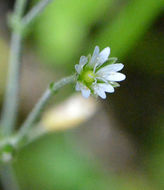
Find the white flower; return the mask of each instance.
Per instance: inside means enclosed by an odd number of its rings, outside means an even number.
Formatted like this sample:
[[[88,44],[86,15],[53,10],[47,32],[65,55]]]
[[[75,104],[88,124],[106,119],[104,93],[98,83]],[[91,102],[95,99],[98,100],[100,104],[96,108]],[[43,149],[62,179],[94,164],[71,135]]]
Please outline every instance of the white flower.
[[[119,72],[124,66],[122,63],[114,63],[118,60],[115,58],[108,58],[110,54],[110,48],[108,47],[103,50],[100,53],[98,45],[96,46],[94,50],[93,55],[89,57],[81,56],[79,63],[75,65],[75,68],[77,73],[77,77],[76,90],[82,92],[83,97],[87,98],[91,95],[89,94],[97,95],[104,99],[106,98],[106,92],[111,93],[115,92],[114,91],[114,87],[118,87],[120,85],[116,82],[124,80],[126,77],[125,75]]]

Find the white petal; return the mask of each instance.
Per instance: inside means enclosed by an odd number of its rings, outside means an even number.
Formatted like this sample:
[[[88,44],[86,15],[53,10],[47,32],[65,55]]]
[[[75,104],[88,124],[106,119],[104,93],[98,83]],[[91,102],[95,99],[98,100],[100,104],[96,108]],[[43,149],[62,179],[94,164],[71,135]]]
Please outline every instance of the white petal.
[[[122,70],[122,68],[125,66],[123,64],[119,63],[117,64],[111,64],[103,67],[96,72],[99,76],[99,74],[102,75],[105,73],[109,73],[108,74],[111,72],[116,72]]]
[[[105,99],[106,97],[106,95],[104,89],[98,84],[94,84],[92,87],[94,91],[94,93],[101,97],[101,98]]]
[[[99,64],[101,65],[108,60],[108,58],[110,54],[110,49],[111,48],[107,47],[101,51],[99,55],[98,60]]]
[[[76,64],[75,66],[75,70],[78,71],[76,72],[80,74],[80,69],[79,64]]]
[[[113,93],[114,91],[114,89],[112,85],[104,83],[100,83],[98,84],[100,88],[101,88],[106,92]]]
[[[107,80],[112,81],[121,81],[125,79],[126,77],[124,74],[116,72],[112,72],[114,73],[110,73],[110,75],[106,77]]]
[[[80,59],[79,64],[81,65],[85,65],[87,63],[88,59],[86,56],[81,56]]]
[[[81,90],[80,87],[79,82],[77,82],[75,87],[76,91],[80,91]]]
[[[84,85],[80,82],[77,82],[76,85],[75,89],[77,90],[75,91],[81,91],[84,98],[88,98],[90,96],[90,92],[91,93],[89,88]]]
[[[124,65],[121,63],[115,63],[117,64],[112,64],[113,66],[113,70],[117,72],[123,69]]]
[[[104,91],[103,90],[99,90],[97,94],[103,99],[106,99],[106,95]]]
[[[79,64],[77,64],[76,63],[75,68],[78,74],[79,72],[79,75],[82,70],[85,64],[87,63],[88,59],[87,57],[83,56],[81,56],[80,59]]]
[[[99,88],[94,88],[94,90],[95,94],[96,94],[102,98],[103,99],[107,98],[106,97],[106,94],[105,93],[102,89],[98,87]]]
[[[99,55],[99,47],[97,45],[94,50],[93,54],[90,61],[89,65],[92,66],[96,63],[97,58]]]
[[[90,95],[90,89],[86,88],[83,88],[81,89],[82,95],[84,98],[88,98]]]

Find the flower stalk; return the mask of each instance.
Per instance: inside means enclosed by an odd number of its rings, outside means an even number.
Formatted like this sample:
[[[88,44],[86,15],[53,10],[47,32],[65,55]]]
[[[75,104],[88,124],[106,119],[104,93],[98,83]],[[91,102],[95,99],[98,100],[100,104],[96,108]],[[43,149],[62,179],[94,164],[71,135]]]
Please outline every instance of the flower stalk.
[[[16,137],[16,141],[19,142],[24,138],[31,128],[40,115],[47,104],[49,100],[59,89],[68,84],[75,82],[77,76],[73,75],[62,79],[59,81],[55,83],[52,83],[49,87],[44,93],[27,118],[23,124],[20,128],[20,129],[17,136]]]
[[[20,83],[20,78],[21,58],[22,42],[23,38],[21,28],[19,27],[20,23],[20,21],[24,12],[26,1],[27,0],[17,0],[15,6],[13,16],[13,23],[15,19],[16,23],[17,21],[17,24],[13,24],[11,28],[12,30],[11,42],[10,49],[9,68],[7,86],[6,92],[3,109],[2,116],[2,131],[3,135],[8,135],[12,134],[13,129],[15,125],[17,116],[18,108],[19,89]]]
[[[28,26],[44,9],[52,0],[42,0],[33,8],[31,10],[25,17],[23,17],[27,1],[28,0],[16,0],[14,8],[14,12],[9,17],[9,24],[12,32],[11,37],[10,49],[9,62],[9,68],[7,82],[7,86],[5,95],[3,108],[2,112],[1,127],[1,135],[6,139],[13,134],[14,128],[16,123],[19,103],[19,99],[20,77],[20,71],[22,63],[21,64],[22,52],[22,44],[24,36],[24,32],[25,30]],[[19,190],[18,184],[16,182],[12,166],[9,162],[4,165],[0,166],[1,179],[3,186],[5,190]],[[27,130],[24,130],[26,129],[22,130],[22,135]],[[28,119],[28,123],[29,122],[34,120]],[[49,95],[47,92],[45,95]],[[24,126],[27,126],[27,122],[26,125]]]
[[[1,121],[2,129],[2,134],[8,136],[12,134],[16,121],[18,110],[18,106],[19,102],[18,101],[19,97],[20,77],[21,62],[22,52],[22,43],[24,35],[24,31],[28,26],[46,7],[49,3],[53,1],[54,0],[42,0],[27,13],[28,14],[23,17],[23,15],[25,10],[25,6],[27,2],[27,0],[17,0],[15,4],[14,11],[14,12],[11,16],[9,22],[11,26],[12,31],[11,40],[10,50],[9,69],[8,76],[6,93],[4,103],[2,115],[2,123]]]

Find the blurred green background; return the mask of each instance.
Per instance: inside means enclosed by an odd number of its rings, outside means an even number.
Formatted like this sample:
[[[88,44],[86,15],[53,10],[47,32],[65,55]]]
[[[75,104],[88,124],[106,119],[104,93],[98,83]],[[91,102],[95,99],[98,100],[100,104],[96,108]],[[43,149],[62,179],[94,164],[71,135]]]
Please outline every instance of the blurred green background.
[[[25,42],[22,79],[21,102],[19,123],[21,123],[48,83],[52,80],[58,79],[62,76],[74,73],[74,65],[78,62],[80,55],[86,55],[92,52],[95,45],[99,45],[101,49],[111,46],[111,55],[119,58],[119,62],[124,63],[125,67],[123,71],[127,77],[126,81],[122,82],[121,86],[113,95],[109,94],[105,101],[96,100],[101,104],[101,109],[90,120],[83,123],[77,128],[45,135],[35,142],[27,146],[19,154],[14,164],[18,181],[23,190],[94,190],[164,190],[164,87],[164,0],[56,0],[48,6],[44,12],[32,25],[27,34],[27,38]],[[0,103],[2,105],[6,75],[10,33],[6,23],[7,14],[12,10],[14,1],[10,0],[0,0],[0,7]],[[72,87],[67,87],[51,102],[56,104],[67,98],[73,92]],[[27,10],[37,1],[29,1]],[[101,121],[94,127],[98,120]],[[109,135],[105,132],[109,130]],[[109,123],[112,120],[114,124]]]

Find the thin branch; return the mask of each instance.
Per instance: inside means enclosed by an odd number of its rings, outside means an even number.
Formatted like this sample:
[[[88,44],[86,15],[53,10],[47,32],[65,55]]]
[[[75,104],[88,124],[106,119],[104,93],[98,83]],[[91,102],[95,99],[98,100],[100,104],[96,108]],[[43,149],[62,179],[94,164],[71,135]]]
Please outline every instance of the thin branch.
[[[21,60],[22,40],[22,34],[19,29],[15,27],[12,27],[12,32],[10,50],[9,69],[7,85],[4,103],[2,115],[2,133],[5,135],[10,135],[12,132],[16,122],[18,106],[19,91],[20,81],[19,83],[20,74]],[[17,0],[15,6],[13,16],[17,21],[21,20],[21,18],[24,12],[26,1],[27,0]]]
[[[15,2],[14,13],[15,15],[20,18],[23,16],[25,8],[27,1],[28,0],[18,0]]]
[[[14,128],[16,122],[18,106],[19,91],[19,87],[20,81],[19,83],[20,74],[21,60],[22,40],[22,34],[19,27],[19,29],[18,30],[17,26],[12,26],[12,32],[10,48],[9,70],[8,76],[8,80],[3,108],[2,115],[2,132],[4,136],[7,136],[11,134]],[[2,184],[5,190],[19,190],[18,184],[17,184],[13,170],[12,166],[10,164],[6,164],[2,166],[1,165],[0,171]],[[16,0],[14,9],[13,18],[14,20],[15,18],[18,22],[21,20],[23,13],[24,15],[25,6],[27,1],[25,0]]]
[[[4,102],[4,105],[2,117],[2,123],[3,131],[2,131],[4,135],[9,135],[11,134],[13,129],[16,122],[17,113],[18,107],[19,89],[19,84],[21,61],[20,62],[21,56],[21,45],[22,39],[20,35],[15,33],[12,34],[12,35],[10,55],[9,67],[8,86],[7,84],[6,94]]]
[[[68,77],[67,77],[53,84],[52,83],[52,87],[49,87],[42,96],[27,118],[26,120],[21,127],[19,131],[17,137],[19,142],[20,140],[26,135],[42,112],[49,100],[52,96],[54,93],[67,84],[72,83],[75,81],[75,76],[73,75]]]
[[[31,22],[33,22],[38,15],[40,15],[47,6],[47,5],[53,1],[54,0],[42,0],[28,12],[27,15],[26,14],[22,20],[22,24],[24,28],[28,26]]]

